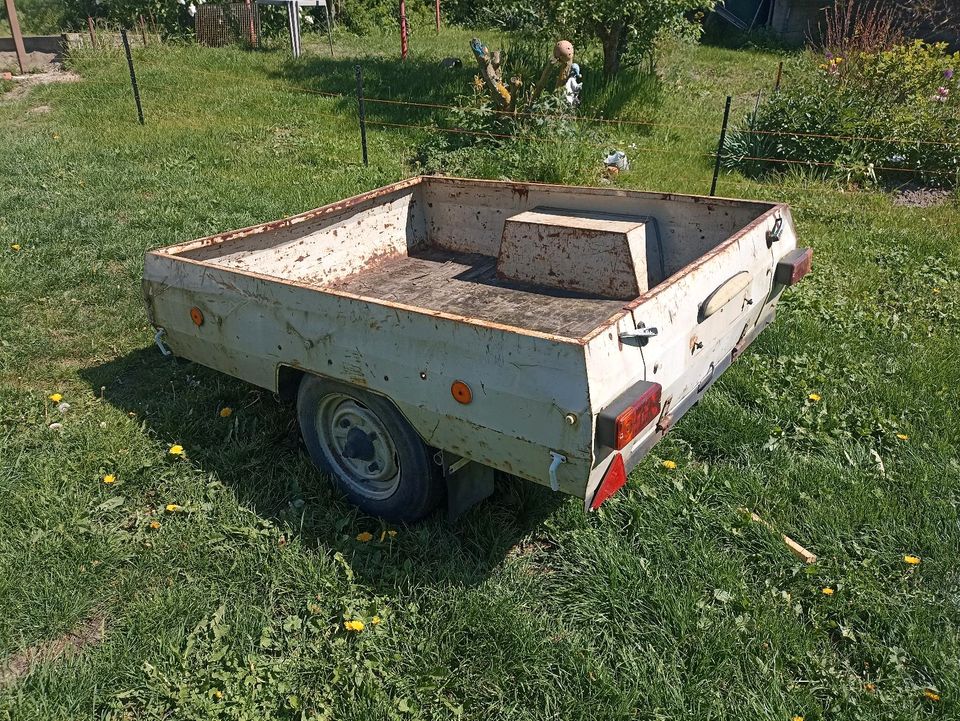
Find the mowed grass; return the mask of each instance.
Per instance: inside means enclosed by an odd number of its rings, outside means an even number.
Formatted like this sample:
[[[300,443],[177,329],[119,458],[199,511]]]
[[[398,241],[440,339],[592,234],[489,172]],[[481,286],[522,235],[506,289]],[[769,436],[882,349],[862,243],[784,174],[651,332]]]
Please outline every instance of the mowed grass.
[[[369,168],[360,165],[352,66],[362,57],[370,96],[446,104],[464,92],[472,72],[443,73],[435,65],[446,54],[467,58],[466,31],[415,34],[409,64],[395,64],[396,38],[338,38],[334,61],[319,39],[299,63],[275,53],[152,47],[137,53],[147,124],[137,125],[122,55],[98,54],[75,58],[82,82],[40,88],[0,107],[0,658],[20,661],[66,637],[76,649],[55,660],[41,656],[27,675],[0,661],[0,718],[548,719],[954,719],[960,715],[958,390],[960,386],[960,211],[954,203],[928,209],[895,207],[883,194],[849,192],[794,177],[763,185],[724,175],[720,194],[791,200],[802,242],[815,247],[815,273],[788,294],[778,319],[632,475],[628,487],[594,515],[583,515],[581,502],[520,481],[499,482],[495,495],[453,525],[440,516],[414,528],[391,528],[352,509],[310,465],[299,445],[293,409],[270,394],[189,363],[164,360],[153,345],[138,293],[143,251],[151,248],[300,211],[404,177],[426,130],[371,125]],[[680,47],[667,54],[656,93],[639,77],[592,99],[590,108],[659,125],[610,129],[615,140],[657,150],[632,152],[633,168],[618,184],[667,191],[706,192],[724,95],[733,94],[744,113],[757,89],[770,86],[779,56],[766,52]],[[752,509],[819,555],[816,565],[801,565],[774,534],[744,519],[738,508]],[[434,112],[368,104],[372,121],[430,125]],[[71,406],[64,413],[48,397],[56,392]],[[302,88],[348,95],[339,99],[303,92]],[[359,633],[344,629],[348,619],[366,623]]]

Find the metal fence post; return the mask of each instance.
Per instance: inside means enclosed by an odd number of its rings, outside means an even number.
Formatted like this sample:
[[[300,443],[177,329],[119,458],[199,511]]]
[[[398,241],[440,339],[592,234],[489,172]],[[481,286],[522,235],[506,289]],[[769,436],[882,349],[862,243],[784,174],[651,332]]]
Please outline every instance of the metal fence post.
[[[368,167],[368,155],[366,131],[365,110],[363,88],[362,66],[356,64],[355,69],[358,106],[361,139],[363,163]]]
[[[135,101],[137,108],[138,116],[140,124],[144,125],[144,118],[139,90],[137,81],[127,32],[125,28],[121,28],[121,36],[128,64],[130,77]]]
[[[720,138],[717,150],[714,170],[710,193],[710,196],[714,196],[716,191],[721,161],[721,156],[725,141],[732,99],[731,95],[726,97],[723,121],[721,131]]]

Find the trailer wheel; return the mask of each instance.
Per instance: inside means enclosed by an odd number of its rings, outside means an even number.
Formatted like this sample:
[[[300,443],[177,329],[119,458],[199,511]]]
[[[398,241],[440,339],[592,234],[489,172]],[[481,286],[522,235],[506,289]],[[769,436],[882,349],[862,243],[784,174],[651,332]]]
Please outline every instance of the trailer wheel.
[[[381,396],[341,383],[307,375],[300,384],[297,401],[298,416],[303,438],[312,462],[330,476],[351,502],[367,513],[394,521],[413,522],[421,519],[433,511],[443,497],[443,482],[432,466],[427,448],[416,432],[390,402]]]

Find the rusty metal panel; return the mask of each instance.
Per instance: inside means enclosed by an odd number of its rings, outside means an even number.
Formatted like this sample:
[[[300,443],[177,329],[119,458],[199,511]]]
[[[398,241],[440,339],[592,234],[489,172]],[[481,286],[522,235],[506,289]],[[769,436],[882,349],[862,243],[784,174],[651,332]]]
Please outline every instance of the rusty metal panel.
[[[639,379],[662,384],[664,405],[675,404],[694,393],[723,357],[734,354],[740,340],[774,315],[782,288],[774,285],[772,276],[777,260],[796,246],[796,234],[787,206],[776,206],[713,251],[657,289],[653,289],[632,303],[628,313],[619,319],[616,326],[598,334],[586,344],[586,359],[591,401],[594,410],[603,407]],[[722,311],[703,318],[700,312],[705,302],[728,286],[731,276],[738,278],[738,292],[730,296]],[[638,327],[656,328],[658,334],[642,341],[620,339],[620,334]],[[766,236],[778,217],[783,218],[783,231],[778,242],[768,247]],[[749,282],[742,285],[740,273],[749,274]]]
[[[425,241],[424,217],[418,204],[419,187],[415,186],[377,197],[375,201],[309,220],[273,228],[225,243],[211,243],[180,252],[182,256],[214,265],[244,271],[252,271],[290,281],[299,281],[322,285],[338,280],[386,259],[405,256],[410,249]]]
[[[508,218],[505,223],[497,263],[497,273],[502,278],[607,298],[630,300],[647,290],[646,225],[649,219],[642,217],[592,211],[573,211],[539,207]]]
[[[146,260],[144,289],[153,324],[165,330],[165,341],[176,354],[266,388],[275,389],[279,365],[288,365],[367,388],[391,398],[427,442],[467,458],[548,485],[551,449],[569,458],[559,471],[560,488],[581,496],[592,464],[592,425],[589,411],[582,345],[473,325],[411,309],[380,304],[222,268],[206,266],[184,258],[149,253]],[[473,391],[473,403],[464,406],[454,399],[450,388],[455,379],[467,383]],[[189,318],[192,307],[200,307],[206,321],[199,327]]]
[[[681,270],[771,209],[775,204],[752,201],[642,192],[617,189],[469,180],[441,177],[424,177],[424,198],[427,208],[427,231],[430,244],[456,251],[473,252],[497,256],[506,218],[541,206],[571,210],[647,216],[657,219],[664,249],[664,278]]]

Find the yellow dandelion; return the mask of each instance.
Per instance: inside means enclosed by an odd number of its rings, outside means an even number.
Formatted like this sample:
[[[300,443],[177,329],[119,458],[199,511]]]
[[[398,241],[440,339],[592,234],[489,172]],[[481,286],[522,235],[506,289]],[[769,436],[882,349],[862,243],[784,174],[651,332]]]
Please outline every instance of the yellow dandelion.
[[[226,418],[231,416],[234,410],[230,407],[223,407],[219,412],[219,417]]]
[[[903,558],[904,563],[911,565],[916,565],[921,563],[921,558],[917,556],[913,555],[904,555]]]
[[[827,596],[831,596],[834,594],[834,590],[830,587],[824,587],[821,591],[822,594]]]
[[[359,632],[364,631],[365,625],[362,621],[358,620],[353,620],[344,622],[344,626],[346,630],[353,632]]]
[[[175,513],[179,511],[183,510],[183,507],[177,504],[170,503],[172,504],[167,504],[165,508],[166,512],[171,513]]]
[[[940,294],[941,292],[940,288],[936,287],[935,286],[932,290],[933,294]]]
[[[869,682],[864,685],[864,689],[869,693],[873,693],[876,691],[877,687],[875,683]]]
[[[116,482],[116,476],[113,474],[107,474],[103,476],[102,481],[105,484],[112,484]]]
[[[22,245],[14,243],[16,244],[11,244],[10,248],[11,248],[12,251],[17,252],[21,250],[21,246]]]
[[[373,625],[377,625],[381,623],[381,619],[378,615],[374,615],[371,620],[371,624]]]
[[[370,533],[365,531],[360,533],[356,535],[356,540],[362,543],[370,542],[373,539],[373,535]]]
[[[185,451],[181,444],[175,444],[170,447],[168,451],[169,455],[176,456],[183,456]]]
[[[665,468],[669,470],[673,470],[677,468],[676,462],[669,460],[664,460],[661,465]]]
[[[387,531],[387,535],[392,538],[396,537],[399,533],[395,530],[392,529]]]
[[[49,396],[48,395],[49,400],[55,403],[57,403],[61,402],[63,398],[62,394],[58,393],[54,393]]]
[[[818,402],[822,400],[822,396],[816,393],[810,393],[808,396],[809,401]]]
[[[153,530],[158,530],[161,526],[160,522],[156,520],[154,520],[150,522],[149,527]]]
[[[907,434],[902,433],[898,433],[896,436],[899,440],[904,441],[905,441],[909,440],[910,436]]]
[[[930,689],[925,689],[923,693],[924,697],[929,700],[935,702],[940,701],[940,695],[932,690]]]
[[[804,721],[804,717],[802,716],[796,715],[792,717],[791,721]]]
[[[223,692],[218,689],[214,690],[213,695],[218,700],[222,699],[224,695]]]

